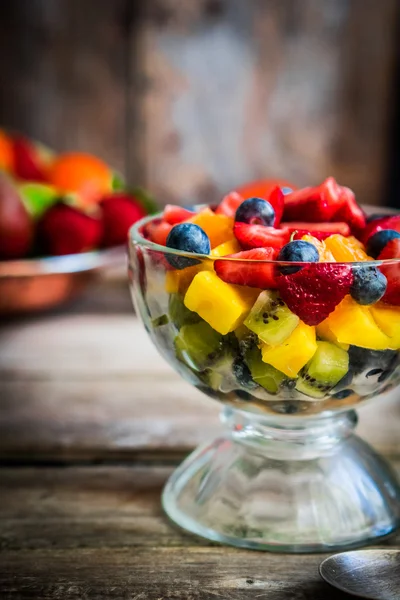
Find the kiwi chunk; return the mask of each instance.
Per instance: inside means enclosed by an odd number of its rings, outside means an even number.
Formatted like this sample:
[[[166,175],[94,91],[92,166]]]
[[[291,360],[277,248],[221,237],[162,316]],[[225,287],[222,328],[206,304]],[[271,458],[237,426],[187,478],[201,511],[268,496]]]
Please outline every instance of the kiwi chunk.
[[[276,346],[282,344],[293,332],[299,322],[299,317],[290,311],[284,302],[278,296],[276,292],[267,291],[263,291],[259,296],[244,323],[247,328],[257,334],[260,340],[270,345]]]
[[[196,313],[189,310],[185,305],[182,297],[178,294],[171,294],[169,298],[168,307],[169,318],[172,323],[179,329],[184,325],[197,323],[201,320],[200,316]]]
[[[253,379],[257,384],[261,386],[268,392],[275,395],[279,390],[286,377],[283,373],[279,371],[272,366],[263,362],[260,351],[256,346],[246,353],[246,361]]]
[[[222,346],[222,336],[212,328],[209,324],[204,321],[200,321],[199,323],[184,325],[181,328],[179,333],[176,337],[174,343],[177,358],[191,367],[196,370],[202,371],[214,363],[220,355]]]
[[[295,388],[302,393],[313,398],[323,398],[329,391],[333,389],[346,374],[349,368],[349,357],[346,351],[332,343],[323,341],[317,342],[317,349],[313,357],[306,366],[302,369]]]

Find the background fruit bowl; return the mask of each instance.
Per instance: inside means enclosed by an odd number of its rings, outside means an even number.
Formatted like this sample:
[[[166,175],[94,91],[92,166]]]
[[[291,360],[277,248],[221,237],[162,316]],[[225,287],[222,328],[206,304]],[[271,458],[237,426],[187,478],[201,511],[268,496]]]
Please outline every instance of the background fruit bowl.
[[[80,292],[106,269],[119,266],[124,263],[125,249],[122,245],[109,249],[47,258],[16,261],[0,261],[0,315],[14,315],[50,309],[76,297]]]
[[[125,244],[129,227],[139,219],[157,209],[153,199],[142,189],[128,189],[120,175],[97,157],[87,153],[73,152],[58,154],[38,143],[18,134],[0,130],[0,314],[18,313],[50,308],[74,296],[104,267],[123,265]]]

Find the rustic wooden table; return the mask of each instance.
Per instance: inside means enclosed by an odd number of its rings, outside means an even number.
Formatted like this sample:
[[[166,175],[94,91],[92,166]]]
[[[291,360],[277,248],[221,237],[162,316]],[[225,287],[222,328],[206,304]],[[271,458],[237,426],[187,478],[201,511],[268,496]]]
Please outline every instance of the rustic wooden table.
[[[273,600],[343,600],[349,596],[329,588],[317,574],[322,555],[277,555],[220,547],[182,532],[166,521],[160,506],[160,490],[175,464],[196,444],[219,431],[218,406],[179,379],[157,354],[132,312],[125,284],[100,284],[67,311],[2,324],[0,328],[0,456],[1,460],[0,543],[0,596],[6,598],[126,598],[138,600],[176,598],[232,598],[261,597]],[[400,470],[400,404],[393,395],[361,410],[359,431],[390,458]],[[400,545],[399,535],[386,544]]]

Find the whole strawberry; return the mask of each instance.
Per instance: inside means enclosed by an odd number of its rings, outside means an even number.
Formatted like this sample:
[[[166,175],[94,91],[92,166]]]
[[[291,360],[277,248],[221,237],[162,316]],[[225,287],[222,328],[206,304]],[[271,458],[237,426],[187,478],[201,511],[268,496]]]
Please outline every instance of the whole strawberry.
[[[93,217],[67,204],[60,202],[49,209],[39,222],[37,230],[38,244],[44,253],[52,255],[65,255],[78,253],[94,249],[100,244],[102,233],[102,221],[98,218]]]
[[[103,224],[103,229],[102,246],[107,247],[125,244],[127,239],[127,235],[130,227],[137,221],[146,215],[146,211],[139,201],[134,196],[124,192],[118,192],[104,197],[100,203],[100,207]]]
[[[45,168],[37,150],[30,140],[22,136],[16,136],[13,140],[14,164],[14,171],[17,178],[20,179],[29,181],[44,182],[46,181],[46,175]]]
[[[350,266],[328,263],[315,263],[304,267],[295,273],[279,276],[277,285],[282,298],[289,308],[293,312],[305,323],[312,326],[317,325],[327,318],[334,309],[349,292],[353,281],[352,270]]]

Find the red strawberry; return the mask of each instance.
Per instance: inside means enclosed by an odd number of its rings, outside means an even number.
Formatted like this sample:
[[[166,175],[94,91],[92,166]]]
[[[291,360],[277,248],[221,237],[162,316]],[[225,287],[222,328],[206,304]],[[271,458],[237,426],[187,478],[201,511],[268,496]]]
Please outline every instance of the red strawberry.
[[[27,139],[21,136],[18,136],[13,139],[14,165],[14,171],[17,178],[25,180],[41,182],[46,182],[47,180],[46,174],[44,166],[34,145]]]
[[[144,236],[151,241],[162,246],[166,246],[166,241],[169,233],[173,226],[165,222],[160,219],[155,219],[148,223],[145,227]]]
[[[261,225],[254,225],[236,222],[234,225],[234,234],[242,248],[246,250],[256,248],[274,248],[278,250],[288,242],[290,238],[290,233],[285,229],[278,229]]]
[[[286,221],[300,221],[305,218],[309,221],[314,222],[322,222],[329,221],[345,203],[345,198],[342,192],[342,188],[333,177],[328,177],[320,186],[303,188],[285,196],[284,217]]]
[[[61,255],[74,254],[93,249],[99,245],[102,235],[102,221],[78,210],[73,207],[63,203],[58,203],[50,208],[38,223],[38,240],[44,251],[52,255]]]
[[[294,239],[301,239],[302,235],[310,234],[320,240],[323,240],[332,235],[336,234],[340,234],[346,237],[350,235],[350,229],[347,223],[342,222],[332,223],[331,222],[325,223],[290,222],[281,222],[281,227],[288,230],[290,233],[297,232],[294,237]]]
[[[391,229],[400,232],[400,216],[387,216],[370,222],[366,226],[362,233],[361,237],[361,241],[366,244],[369,238],[376,233],[382,230]]]
[[[349,292],[353,279],[352,269],[348,266],[329,263],[315,263],[307,266],[295,273],[285,276],[281,275],[278,279],[278,286],[281,296],[292,312],[298,315],[302,321],[309,325],[317,325],[329,316],[334,309]]]
[[[230,217],[234,217],[237,209],[240,205],[245,199],[242,195],[235,191],[231,191],[230,193],[225,196],[218,206],[215,211],[216,214],[221,214]]]
[[[274,226],[277,227],[280,225],[283,216],[284,208],[284,195],[280,187],[276,186],[271,192],[267,199],[273,207],[275,211],[275,217]]]
[[[333,216],[332,221],[345,221],[349,225],[351,230],[356,236],[360,235],[366,224],[366,217],[364,212],[361,207],[357,203],[354,194],[350,188],[342,187],[341,190],[341,198],[344,200],[343,204]]]
[[[266,289],[276,288],[276,269],[275,265],[264,261],[272,261],[276,259],[277,254],[277,250],[273,248],[259,248],[237,253],[224,258],[240,259],[244,260],[215,260],[214,265],[215,271],[222,280],[228,283]]]
[[[400,260],[396,262],[391,263],[393,264],[383,265],[380,268],[381,272],[386,276],[388,284],[386,292],[382,300],[389,304],[400,305]],[[400,259],[400,239],[392,239],[384,248],[378,258],[378,260]]]
[[[134,196],[130,195],[125,192],[118,192],[104,197],[99,204],[101,212],[103,224],[103,232],[102,245],[105,247],[120,245],[126,243],[129,228],[137,221],[146,215],[146,212],[142,205],[136,200]]]
[[[194,212],[177,205],[171,205],[169,204],[165,206],[163,214],[163,220],[167,223],[173,225],[178,224],[194,216]]]

